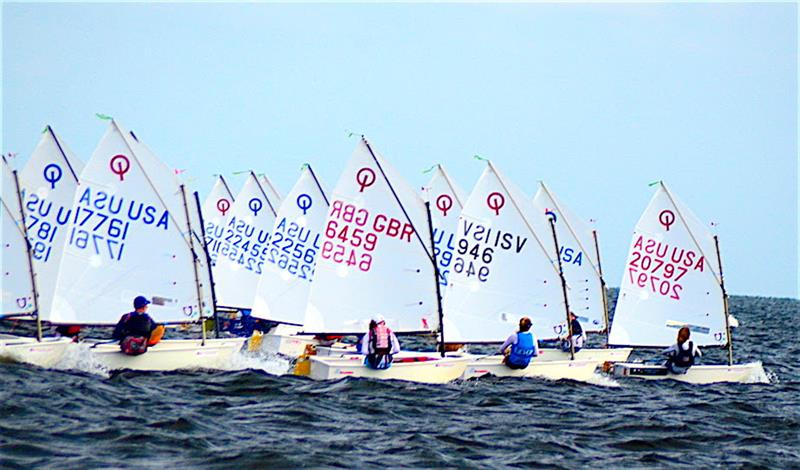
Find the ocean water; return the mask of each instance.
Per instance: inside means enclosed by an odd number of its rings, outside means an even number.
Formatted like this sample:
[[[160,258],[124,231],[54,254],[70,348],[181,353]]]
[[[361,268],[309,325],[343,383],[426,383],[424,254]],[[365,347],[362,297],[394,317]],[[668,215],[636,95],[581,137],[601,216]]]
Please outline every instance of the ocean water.
[[[798,300],[733,296],[730,309],[743,325],[734,333],[736,362],[763,361],[771,383],[694,386],[670,381],[650,382],[599,377],[593,384],[526,379],[480,379],[435,386],[401,382],[348,379],[323,383],[285,374],[291,363],[275,356],[239,356],[229,370],[164,373],[121,372],[109,374],[91,363],[86,348],[74,347],[57,371],[10,363],[0,363],[0,468],[373,468],[396,467],[506,468],[510,467],[573,468],[586,464],[597,468],[639,467],[733,467],[800,468],[800,342],[791,326],[798,322]],[[705,350],[704,363],[724,362],[724,350]],[[654,357],[655,352],[643,352],[636,357]]]

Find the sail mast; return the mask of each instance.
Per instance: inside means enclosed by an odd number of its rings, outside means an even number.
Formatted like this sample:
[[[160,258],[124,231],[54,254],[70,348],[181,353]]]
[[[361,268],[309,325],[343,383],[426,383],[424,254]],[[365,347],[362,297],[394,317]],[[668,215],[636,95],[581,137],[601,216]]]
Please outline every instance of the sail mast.
[[[570,359],[574,360],[575,351],[574,348],[572,327],[570,315],[566,281],[563,272],[560,254],[557,258],[558,270],[561,281],[566,313],[567,327],[570,349]],[[555,223],[552,217],[548,217],[556,249],[557,255],[559,251],[559,246],[556,233]]]
[[[728,361],[729,365],[733,365],[733,349],[732,345],[733,339],[731,335],[731,331],[729,317],[729,313],[728,296],[724,284],[724,278],[717,234],[713,236],[714,239],[718,262],[719,268],[719,279],[723,297],[723,302],[725,318],[725,325],[728,342],[727,346],[728,352]]]
[[[22,231],[25,244],[28,263],[28,267],[31,281],[32,294],[36,319],[37,331],[36,341],[42,341],[42,326],[39,311],[38,293],[36,285],[35,274],[33,268],[33,261],[30,242],[28,238],[28,233],[25,219],[24,208],[20,190],[20,186],[17,171],[13,170],[12,172],[14,180],[17,197],[20,208],[20,212]]]
[[[432,262],[434,270],[435,287],[437,300],[437,304],[439,324],[439,345],[441,357],[445,357],[445,350],[442,303],[440,287],[440,275],[436,258],[435,243],[433,232],[433,226],[430,208],[430,202],[426,200],[425,205],[430,236],[431,248],[434,256]]]
[[[592,230],[592,233],[595,247],[595,251],[597,258],[597,266],[601,285],[603,305],[603,309],[605,324],[606,346],[608,345],[608,338],[610,330],[610,324],[607,293],[607,287],[603,276],[597,232],[596,230]]]
[[[209,277],[211,298],[212,300],[212,308],[215,327],[215,337],[219,339],[220,333],[217,308],[216,293],[214,284],[213,273],[210,254],[208,248],[208,247],[204,236],[201,243],[205,256],[207,269]],[[198,192],[194,191],[194,198],[201,227],[201,231],[205,224],[201,208]]]
[[[414,230],[416,236],[427,256],[430,260],[434,260],[435,258],[428,250],[413,222],[407,212],[395,190],[385,173],[382,166],[378,160],[368,141],[362,136],[362,140],[367,148],[371,156],[376,164],[388,186],[391,191],[394,198],[401,209],[408,222]],[[437,278],[437,284],[438,282],[438,276]]]
[[[205,321],[203,310],[203,299],[202,290],[197,263],[199,258],[194,248],[194,240],[193,233],[186,195],[185,187],[182,183],[180,187],[187,223],[190,249],[192,257],[192,262],[195,280],[197,295],[199,315],[199,319],[201,324],[202,338],[201,346],[205,346],[206,336]]]

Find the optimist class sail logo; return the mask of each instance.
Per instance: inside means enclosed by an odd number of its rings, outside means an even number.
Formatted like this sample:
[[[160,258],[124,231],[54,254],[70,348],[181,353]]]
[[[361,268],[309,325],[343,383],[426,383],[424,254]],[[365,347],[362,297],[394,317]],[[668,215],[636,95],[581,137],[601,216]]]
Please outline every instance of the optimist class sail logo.
[[[486,202],[488,207],[494,211],[496,216],[499,216],[500,209],[504,206],[505,202],[505,197],[501,193],[497,192],[493,192],[488,195]]]
[[[550,210],[549,208],[545,208],[545,210],[544,212],[547,217],[555,223],[556,221],[557,223],[557,217],[555,212]]]
[[[364,189],[371,186],[375,183],[376,177],[374,170],[367,167],[365,167],[360,169],[357,173],[356,177],[356,181],[360,187],[359,192],[363,192]]]
[[[60,166],[54,163],[46,165],[43,171],[43,176],[45,180],[51,185],[51,189],[55,189],[55,183],[59,181],[62,178],[63,172]]]
[[[297,198],[296,202],[298,207],[303,211],[303,215],[306,215],[308,209],[312,208],[312,201],[311,197],[307,194],[300,194]]]
[[[121,182],[124,180],[124,176],[130,169],[130,160],[124,155],[118,154],[120,155],[116,155],[110,159],[109,164],[111,172],[119,176]]]
[[[263,208],[263,203],[260,199],[256,198],[253,198],[249,201],[248,206],[253,213],[254,216],[257,216],[259,211]]]
[[[441,211],[443,216],[447,217],[447,213],[453,206],[453,202],[451,197],[447,194],[443,194],[438,196],[436,200],[436,207]]]
[[[222,198],[217,201],[216,206],[221,215],[224,216],[229,209],[231,204],[230,201],[224,198]]]
[[[675,221],[675,215],[673,211],[667,209],[660,212],[659,217],[659,222],[665,227],[666,231],[670,231],[670,227]]]

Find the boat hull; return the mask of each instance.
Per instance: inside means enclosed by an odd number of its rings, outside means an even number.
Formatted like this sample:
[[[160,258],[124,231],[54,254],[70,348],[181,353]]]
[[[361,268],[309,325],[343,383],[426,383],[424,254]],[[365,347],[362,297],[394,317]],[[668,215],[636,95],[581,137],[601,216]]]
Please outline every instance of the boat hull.
[[[467,379],[489,375],[501,377],[535,377],[553,380],[564,380],[589,381],[595,374],[597,362],[593,360],[563,360],[539,361],[538,357],[532,361],[525,369],[511,369],[502,363],[503,356],[496,355],[494,356],[486,356],[472,361],[467,365],[462,378]]]
[[[73,341],[69,338],[45,338],[40,342],[34,338],[24,337],[7,337],[0,340],[0,359],[9,361],[27,363],[42,367],[48,368],[53,366],[58,363],[65,353],[68,347]]]
[[[149,347],[146,353],[138,356],[132,356],[126,355],[121,352],[118,344],[99,344],[91,348],[92,354],[102,366],[110,370],[119,370],[124,369],[154,371],[168,371],[182,369],[217,369],[224,368],[229,364],[233,354],[240,350],[247,338],[231,338],[229,339],[207,339],[204,346],[201,340],[163,340],[156,345]]]
[[[278,354],[292,358],[296,358],[305,352],[307,345],[317,345],[319,342],[310,336],[295,335],[269,332],[261,336],[261,341],[260,350],[265,352]]]
[[[596,349],[590,348],[586,348],[579,351],[575,354],[575,360],[585,360],[592,361],[599,365],[608,362],[622,362],[626,361],[632,352],[632,348],[600,348]],[[537,362],[566,361],[570,360],[570,353],[561,351],[560,349],[544,348],[539,348],[539,355],[533,360]]]
[[[315,380],[334,380],[349,377],[359,377],[383,380],[401,380],[420,383],[439,384],[447,383],[460,378],[463,374],[468,362],[475,359],[468,356],[458,357],[434,358],[424,355],[418,357],[429,359],[422,362],[395,362],[389,369],[381,370],[376,370],[366,367],[363,363],[363,356],[354,355],[351,357],[339,358],[310,356],[310,377]]]
[[[690,368],[686,374],[670,374],[665,366],[651,364],[633,363],[618,363],[613,366],[613,377],[628,378],[635,378],[647,380],[672,380],[694,384],[707,384],[727,382],[732,383],[767,383],[769,380],[761,362],[755,362],[744,364],[735,364],[731,366],[723,365],[696,365]]]

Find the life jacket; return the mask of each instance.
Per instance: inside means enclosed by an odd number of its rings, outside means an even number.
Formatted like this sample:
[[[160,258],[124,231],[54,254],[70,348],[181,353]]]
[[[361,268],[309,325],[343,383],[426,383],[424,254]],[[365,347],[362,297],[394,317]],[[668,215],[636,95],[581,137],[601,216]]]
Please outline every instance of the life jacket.
[[[527,366],[535,353],[534,340],[533,335],[529,332],[517,332],[517,342],[511,346],[511,351],[506,361],[516,366]]]
[[[148,343],[148,339],[143,336],[127,336],[121,341],[120,346],[121,350],[124,354],[134,356],[142,354],[147,351]]]
[[[689,367],[693,365],[695,359],[693,341],[687,341],[688,348],[684,350],[682,345],[677,345],[677,351],[673,357],[672,361],[674,365],[681,367]]]
[[[379,323],[374,329],[370,331],[370,340],[371,352],[378,352],[382,350],[391,350],[391,330],[383,323]]]

